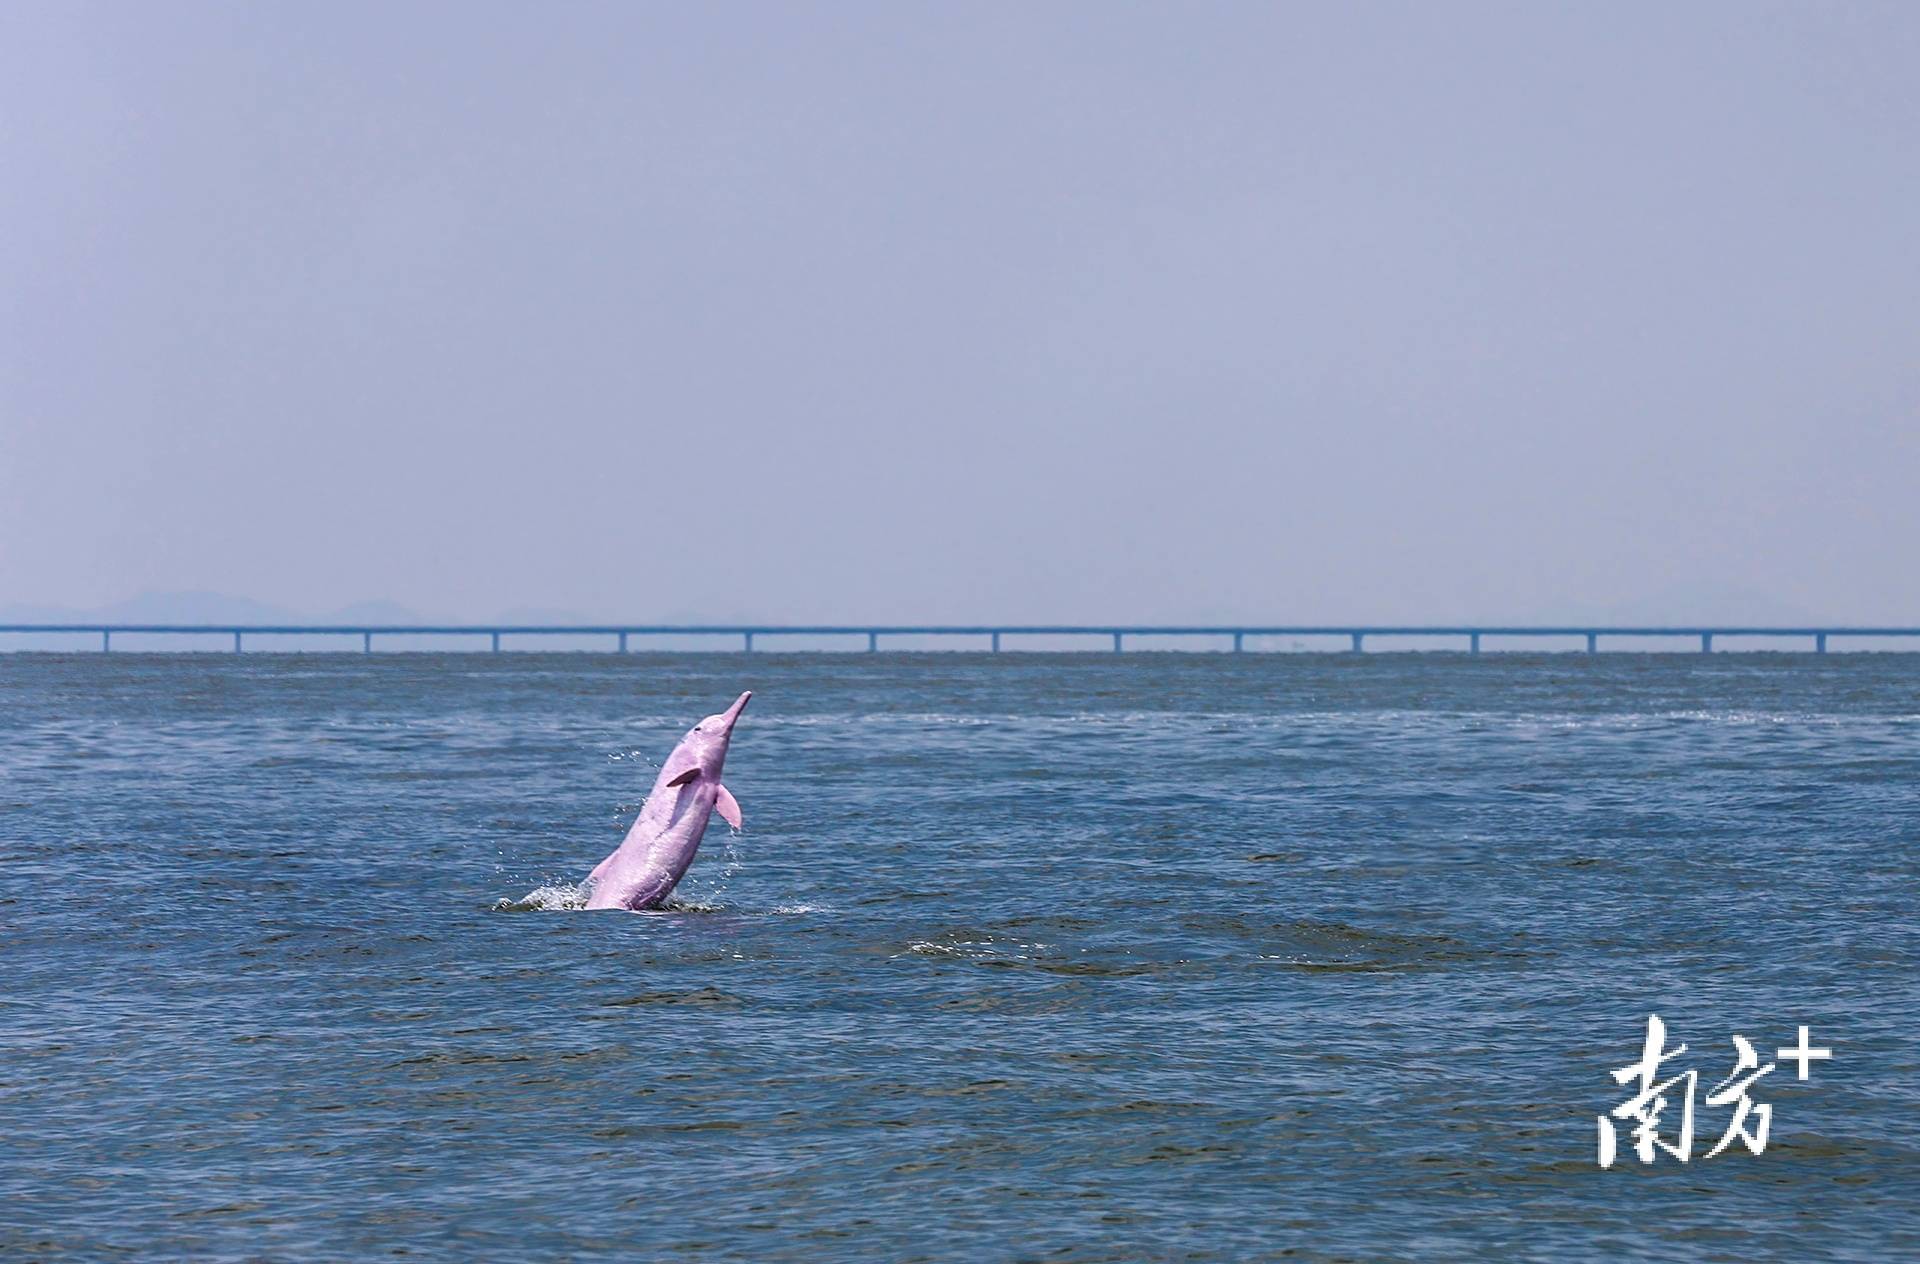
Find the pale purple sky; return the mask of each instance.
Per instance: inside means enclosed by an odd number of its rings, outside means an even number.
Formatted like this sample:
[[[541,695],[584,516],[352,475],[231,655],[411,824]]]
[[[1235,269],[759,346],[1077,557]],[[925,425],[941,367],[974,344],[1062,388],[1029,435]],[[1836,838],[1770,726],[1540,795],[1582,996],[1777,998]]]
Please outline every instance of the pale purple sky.
[[[314,612],[375,598],[454,618],[539,606],[622,619],[1279,621],[1630,618],[1920,620],[1920,6],[1911,3],[733,4],[10,3],[0,6],[0,604],[100,605],[149,589],[213,589]]]

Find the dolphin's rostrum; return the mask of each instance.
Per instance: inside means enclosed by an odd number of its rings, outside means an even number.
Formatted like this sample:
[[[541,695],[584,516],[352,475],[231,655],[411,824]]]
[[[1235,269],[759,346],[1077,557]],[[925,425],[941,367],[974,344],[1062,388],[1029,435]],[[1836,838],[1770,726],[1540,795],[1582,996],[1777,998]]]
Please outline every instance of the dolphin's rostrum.
[[[707,717],[690,730],[665,761],[643,808],[621,845],[592,871],[589,878],[592,888],[586,907],[590,909],[622,908],[635,911],[659,907],[684,875],[694,859],[710,817],[715,810],[736,830],[742,823],[739,805],[719,780],[733,729],[753,694],[745,692],[723,713]]]

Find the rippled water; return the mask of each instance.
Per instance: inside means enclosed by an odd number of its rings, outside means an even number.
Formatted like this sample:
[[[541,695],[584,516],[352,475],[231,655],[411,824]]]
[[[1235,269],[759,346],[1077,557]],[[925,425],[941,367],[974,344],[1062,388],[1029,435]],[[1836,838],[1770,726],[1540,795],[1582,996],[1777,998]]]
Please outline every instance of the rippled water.
[[[574,1257],[599,1251],[743,1258],[999,1259],[1530,1257],[1883,1258],[1920,1251],[1920,970],[1915,922],[1920,819],[1920,658],[1900,655],[420,655],[0,657],[0,1252],[16,1258]],[[1732,1070],[1736,1031],[1771,1058],[1805,1024],[1836,1053],[1800,1083],[1786,1063],[1753,1090],[1776,1111],[1768,1150],[1706,1158],[1728,1116],[1701,1104],[1694,1162],[1597,1168],[1595,1116],[1625,1098],[1608,1074],[1638,1057],[1648,1012],[1659,1011],[1707,1090]],[[612,847],[677,735],[746,687],[756,691],[726,768],[748,826],[736,839],[718,821],[669,913],[573,912],[573,885]]]

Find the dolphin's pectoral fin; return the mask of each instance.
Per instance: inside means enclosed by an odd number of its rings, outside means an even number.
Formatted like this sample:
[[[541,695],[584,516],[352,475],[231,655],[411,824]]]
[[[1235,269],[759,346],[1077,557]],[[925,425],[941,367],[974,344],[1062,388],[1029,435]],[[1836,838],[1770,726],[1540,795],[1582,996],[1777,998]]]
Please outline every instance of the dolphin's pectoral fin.
[[[697,778],[700,774],[700,767],[696,765],[667,782],[666,785],[672,787],[688,784]]]
[[[741,809],[737,801],[722,783],[718,788],[715,808],[726,822],[735,830],[741,829],[743,824]]]
[[[605,871],[609,868],[618,852],[617,848],[615,853],[611,853],[597,865],[590,873],[588,878],[588,882],[598,882]]]

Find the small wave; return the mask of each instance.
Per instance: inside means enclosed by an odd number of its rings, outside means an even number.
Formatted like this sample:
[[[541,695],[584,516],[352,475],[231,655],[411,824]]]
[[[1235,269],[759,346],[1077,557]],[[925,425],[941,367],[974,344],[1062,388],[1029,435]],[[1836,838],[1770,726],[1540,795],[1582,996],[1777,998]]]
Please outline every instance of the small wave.
[[[915,941],[895,957],[923,956],[987,968],[1029,970],[1057,976],[1120,978],[1159,973],[1185,963],[1176,962],[1150,962],[1122,954],[1118,960],[1104,960],[1084,955],[1094,950],[1081,948],[1077,957],[1053,944],[991,936],[984,938],[943,937],[939,940]]]
[[[745,1003],[739,997],[716,988],[709,986],[693,990],[676,991],[666,990],[645,992],[601,1002],[606,1007],[671,1006],[739,1008]]]

